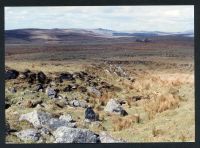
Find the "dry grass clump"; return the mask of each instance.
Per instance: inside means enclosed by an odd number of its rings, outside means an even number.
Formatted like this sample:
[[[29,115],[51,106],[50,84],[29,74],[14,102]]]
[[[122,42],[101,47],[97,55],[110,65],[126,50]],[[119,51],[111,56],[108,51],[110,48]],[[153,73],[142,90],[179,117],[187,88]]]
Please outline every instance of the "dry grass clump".
[[[124,129],[131,128],[131,127],[134,123],[138,123],[140,122],[140,118],[138,114],[134,115],[130,115],[126,117],[120,118],[122,117],[115,117],[112,119],[113,129],[115,131],[120,131]]]
[[[106,93],[103,93],[101,97],[99,99],[99,103],[103,106],[105,106],[108,101],[112,96],[113,95],[109,92],[104,92]]]
[[[167,93],[169,94],[160,95],[156,97],[146,101],[144,105],[144,108],[145,110],[148,114],[148,118],[150,119],[154,118],[155,114],[160,113],[169,109],[174,109],[178,107],[179,107],[180,103],[180,100],[178,96],[174,95]]]

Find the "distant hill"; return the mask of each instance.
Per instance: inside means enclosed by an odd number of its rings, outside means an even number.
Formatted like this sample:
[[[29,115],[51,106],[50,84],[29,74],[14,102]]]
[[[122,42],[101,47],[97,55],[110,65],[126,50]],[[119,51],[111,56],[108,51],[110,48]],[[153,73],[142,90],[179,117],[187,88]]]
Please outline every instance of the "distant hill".
[[[96,42],[101,41],[105,41],[109,40],[112,41],[121,40],[134,40],[138,38],[149,38],[165,36],[166,37],[193,37],[194,33],[190,31],[185,32],[181,33],[170,33],[154,31],[144,31],[122,32],[105,29],[100,28],[96,29],[44,29],[33,29],[29,28],[31,29],[26,29],[6,30],[5,33],[5,43],[8,44],[22,44],[37,43],[41,44],[48,43],[60,43],[81,42],[89,42],[94,41]]]

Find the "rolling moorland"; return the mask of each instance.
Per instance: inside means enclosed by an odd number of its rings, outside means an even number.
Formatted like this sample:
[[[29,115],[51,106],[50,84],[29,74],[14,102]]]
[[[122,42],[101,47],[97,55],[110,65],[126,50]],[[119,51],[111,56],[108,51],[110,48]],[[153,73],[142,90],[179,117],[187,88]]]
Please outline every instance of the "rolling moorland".
[[[97,143],[136,142],[190,142],[195,140],[194,75],[194,40],[192,32],[177,33],[155,32],[119,32],[100,28],[98,29],[29,29],[5,30],[5,95],[6,143]]]

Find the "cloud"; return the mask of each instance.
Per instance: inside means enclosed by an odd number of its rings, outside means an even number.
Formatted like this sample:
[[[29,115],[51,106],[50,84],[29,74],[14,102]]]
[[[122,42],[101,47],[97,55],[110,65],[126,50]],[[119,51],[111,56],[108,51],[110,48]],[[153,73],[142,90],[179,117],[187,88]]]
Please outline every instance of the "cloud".
[[[177,31],[194,30],[194,6],[75,6],[61,6],[59,7],[5,7],[5,29],[28,28],[104,28],[116,30],[147,30],[151,31],[155,30],[162,31],[170,31],[172,32]]]

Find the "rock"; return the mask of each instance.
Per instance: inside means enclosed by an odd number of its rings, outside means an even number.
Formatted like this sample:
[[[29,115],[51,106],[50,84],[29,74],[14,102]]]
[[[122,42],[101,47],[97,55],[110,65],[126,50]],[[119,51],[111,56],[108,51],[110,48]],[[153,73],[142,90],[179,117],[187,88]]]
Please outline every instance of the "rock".
[[[46,94],[49,96],[47,97],[56,98],[58,97],[58,92],[60,92],[56,89],[50,88],[52,87],[47,87],[46,92]]]
[[[26,79],[27,77],[28,76],[23,73],[20,73],[18,77],[21,79]]]
[[[65,80],[74,80],[73,75],[69,73],[61,73],[59,77],[61,81],[62,79],[62,81]]]
[[[46,80],[47,76],[41,71],[37,74],[37,79],[39,83],[44,84]]]
[[[109,135],[104,132],[100,132],[99,136],[100,138],[101,143],[124,143],[125,141],[115,139]]]
[[[19,119],[19,121],[25,120],[31,123],[32,123],[35,128],[40,128],[46,125],[52,117],[49,113],[41,112],[40,112],[36,110],[33,110],[35,111],[26,114],[22,114]]]
[[[42,136],[46,135],[50,135],[50,131],[46,128],[45,127],[41,128],[38,130]]]
[[[78,100],[74,99],[75,100],[71,100],[69,103],[70,106],[75,107],[79,107],[86,108],[87,106],[87,102],[82,100]]]
[[[94,87],[87,87],[87,89],[89,93],[94,95],[98,97],[102,96],[101,95],[101,92]]]
[[[114,99],[113,99],[109,100],[109,101],[104,109],[106,112],[110,112],[111,113],[115,112],[120,114],[120,115],[124,116],[128,114],[122,107],[120,103],[116,100]]]
[[[16,79],[18,77],[19,73],[18,71],[14,70],[10,69],[12,70],[6,70],[5,73],[5,80],[14,79]]]
[[[74,122],[74,120],[73,120],[71,115],[69,114],[65,115],[61,115],[59,118],[59,119],[64,120],[68,122]]]
[[[76,100],[71,100],[69,103],[70,106],[75,107],[79,107],[80,106],[79,101],[75,99]]]
[[[23,130],[19,132],[16,133],[16,136],[22,140],[26,142],[35,142],[39,140],[41,136],[41,135],[37,130],[33,129],[26,129],[28,130]]]
[[[76,123],[67,122],[67,121],[63,119],[52,118],[49,120],[50,121],[46,123],[45,126],[47,128],[50,130],[54,131],[55,130],[58,128],[63,126],[68,127],[75,128],[76,127]]]
[[[104,110],[108,112],[119,112],[123,109],[122,108],[120,104],[117,100],[113,99],[109,100]]]
[[[59,127],[57,130],[52,133],[55,138],[56,139],[54,143],[100,143],[100,140],[98,135],[93,132],[92,132],[87,129],[74,128],[64,127]]]
[[[98,117],[94,111],[91,107],[88,107],[85,111],[85,119],[91,121],[97,121],[98,119]]]
[[[67,121],[67,120],[62,117],[58,119],[59,118],[53,118],[51,114],[40,111],[34,110],[35,111],[25,114],[24,114],[20,116],[19,121],[25,120],[31,123],[32,123],[35,128],[47,128],[48,130],[53,131],[62,126],[71,127],[76,127],[76,123],[72,123]]]

